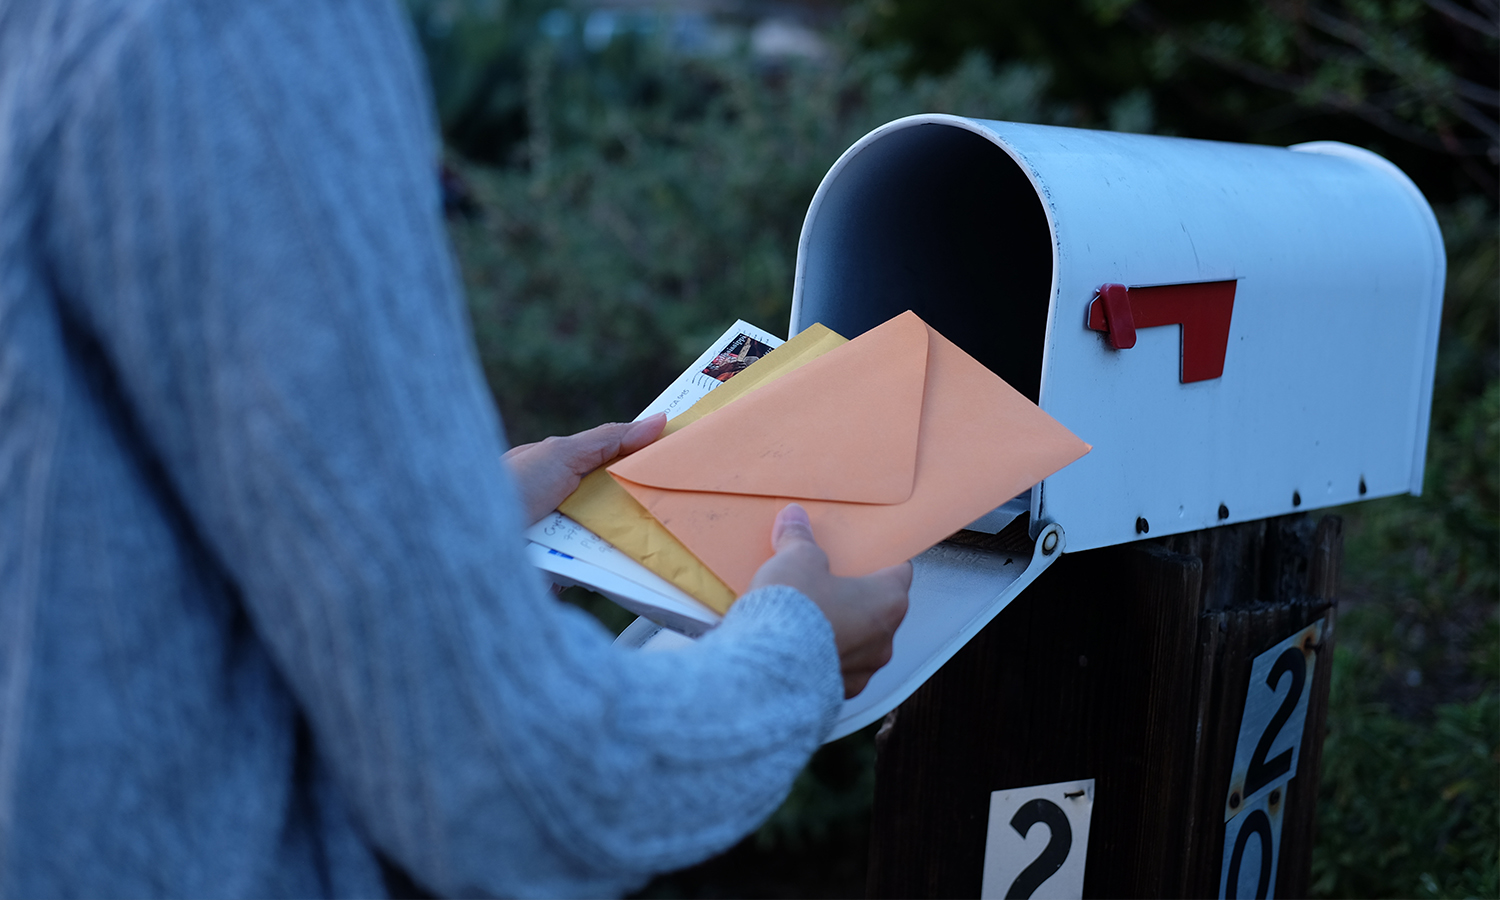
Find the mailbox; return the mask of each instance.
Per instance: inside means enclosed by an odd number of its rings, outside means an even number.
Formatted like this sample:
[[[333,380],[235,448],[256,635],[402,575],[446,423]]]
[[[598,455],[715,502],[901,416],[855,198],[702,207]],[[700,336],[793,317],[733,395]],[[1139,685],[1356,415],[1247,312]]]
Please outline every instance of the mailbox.
[[[1421,489],[1445,265],[1436,219],[1418,190],[1397,168],[1372,153],[1335,142],[1277,148],[925,115],[889,122],[856,143],[833,166],[811,202],[799,245],[791,330],[819,321],[850,338],[909,307],[1092,445],[1092,453],[1047,479],[1031,497],[1032,526],[1057,521],[1074,551]],[[1134,312],[1133,346],[1119,347],[1107,327],[1114,294],[1121,319]]]
[[[853,145],[831,168],[812,201],[800,238],[790,331],[818,321],[850,338],[910,308],[1093,446],[1093,452],[1053,475],[992,519],[991,531],[1029,504],[1031,547],[990,554],[944,544],[918,559],[909,618],[898,633],[895,659],[845,709],[834,738],[875,720],[911,693],[1059,554],[1421,489],[1445,266],[1443,244],[1431,209],[1409,179],[1385,159],[1349,145],[1319,142],[1282,149],[920,114],[883,125]]]

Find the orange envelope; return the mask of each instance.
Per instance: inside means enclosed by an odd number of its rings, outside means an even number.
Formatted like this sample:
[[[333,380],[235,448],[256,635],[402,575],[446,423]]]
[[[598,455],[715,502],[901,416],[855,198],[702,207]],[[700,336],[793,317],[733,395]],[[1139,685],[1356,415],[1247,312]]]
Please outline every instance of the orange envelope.
[[[1088,452],[1091,447],[909,311],[607,468],[612,477],[735,592],[745,592],[756,569],[771,556],[770,529],[779,510],[792,500],[804,505],[835,575],[858,576],[909,559]]]

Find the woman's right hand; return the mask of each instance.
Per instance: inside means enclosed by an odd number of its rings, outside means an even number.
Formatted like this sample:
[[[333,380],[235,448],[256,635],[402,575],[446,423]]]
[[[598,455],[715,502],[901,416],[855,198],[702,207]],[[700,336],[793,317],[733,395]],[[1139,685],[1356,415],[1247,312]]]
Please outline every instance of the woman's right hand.
[[[820,608],[834,630],[847,699],[858,695],[874,673],[891,659],[893,637],[907,610],[912,571],[910,561],[856,579],[831,575],[826,554],[816,543],[806,511],[795,502],[782,509],[773,527],[772,542],[775,553],[755,574],[750,589],[774,585],[786,585],[800,590]]]

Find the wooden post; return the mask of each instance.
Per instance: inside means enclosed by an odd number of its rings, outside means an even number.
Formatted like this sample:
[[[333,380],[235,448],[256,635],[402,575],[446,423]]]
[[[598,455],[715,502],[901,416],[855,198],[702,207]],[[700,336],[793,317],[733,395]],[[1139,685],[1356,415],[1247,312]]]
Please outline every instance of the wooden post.
[[[991,791],[1091,778],[1096,780],[1084,878],[1085,897],[1219,897],[1225,802],[1254,657],[1320,618],[1324,620],[1323,644],[1317,656],[1296,777],[1287,785],[1275,897],[1305,897],[1309,879],[1314,805],[1327,704],[1341,539],[1340,519],[1292,515],[1063,556],[885,722],[877,738],[876,788],[868,886],[870,897],[978,897],[981,885]]]

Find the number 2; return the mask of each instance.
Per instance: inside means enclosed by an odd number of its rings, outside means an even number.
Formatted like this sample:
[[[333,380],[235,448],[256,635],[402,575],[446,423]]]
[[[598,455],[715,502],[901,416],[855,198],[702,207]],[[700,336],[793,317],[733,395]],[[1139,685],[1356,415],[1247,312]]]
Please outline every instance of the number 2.
[[[1032,827],[1039,822],[1048,825],[1050,832],[1049,841],[1038,857],[1019,873],[1007,892],[1006,900],[1027,900],[1041,884],[1057,872],[1067,858],[1072,842],[1072,831],[1065,813],[1053,802],[1041,799],[1034,799],[1021,806],[1009,823],[1024,839]]]
[[[1268,761],[1266,754],[1292,714],[1302,694],[1306,680],[1306,659],[1298,646],[1288,648],[1278,657],[1266,679],[1266,684],[1275,693],[1283,674],[1289,674],[1293,677],[1290,690],[1267,724],[1247,765],[1243,795],[1248,798],[1261,788],[1290,770],[1294,748],[1289,748]]]

